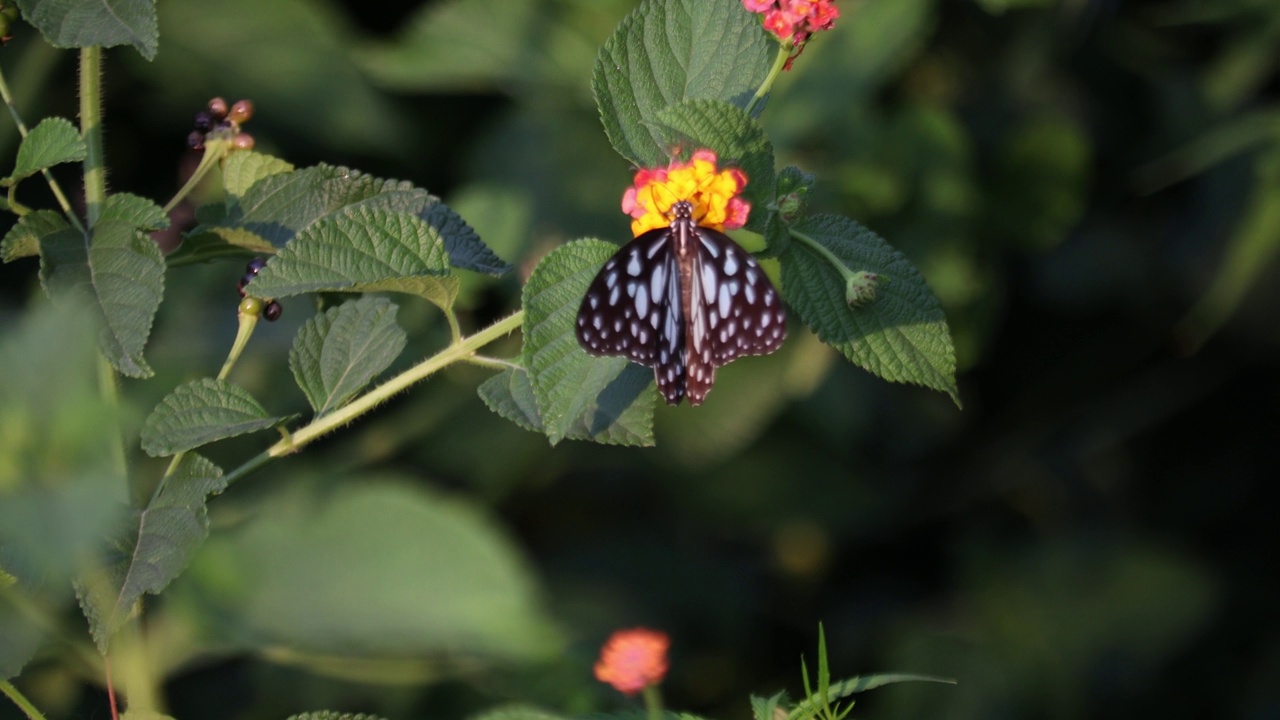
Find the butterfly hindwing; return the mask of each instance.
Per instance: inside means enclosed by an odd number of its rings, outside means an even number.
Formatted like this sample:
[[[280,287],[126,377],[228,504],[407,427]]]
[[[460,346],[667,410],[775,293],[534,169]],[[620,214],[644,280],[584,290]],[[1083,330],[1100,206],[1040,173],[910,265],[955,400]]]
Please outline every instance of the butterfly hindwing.
[[[605,263],[588,287],[576,318],[576,335],[581,346],[594,356],[619,355],[653,368],[659,390],[668,404],[677,404],[686,396],[693,405],[700,404],[713,385],[716,368],[744,355],[764,355],[778,349],[785,337],[785,312],[776,291],[754,258],[723,233],[695,224],[687,201],[672,205],[675,216],[669,227],[651,230],[625,245]]]

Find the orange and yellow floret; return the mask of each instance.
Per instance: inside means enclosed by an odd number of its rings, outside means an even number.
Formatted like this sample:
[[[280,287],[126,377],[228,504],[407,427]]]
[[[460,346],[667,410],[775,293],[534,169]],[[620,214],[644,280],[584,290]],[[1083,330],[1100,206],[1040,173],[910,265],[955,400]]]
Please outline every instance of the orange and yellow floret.
[[[593,668],[597,679],[610,685],[624,694],[632,695],[660,682],[668,669],[667,653],[670,643],[668,636],[664,633],[643,628],[616,631],[608,640],[602,649],[600,658]]]
[[[622,201],[622,210],[633,218],[631,225],[633,236],[638,236],[650,230],[671,225],[671,207],[678,201],[687,200],[693,205],[693,216],[698,225],[720,231],[739,228],[746,223],[750,210],[750,204],[738,196],[747,185],[747,176],[736,168],[718,170],[716,154],[708,150],[698,150],[685,162],[674,161],[666,168],[640,170],[634,176],[634,184],[625,191]]]

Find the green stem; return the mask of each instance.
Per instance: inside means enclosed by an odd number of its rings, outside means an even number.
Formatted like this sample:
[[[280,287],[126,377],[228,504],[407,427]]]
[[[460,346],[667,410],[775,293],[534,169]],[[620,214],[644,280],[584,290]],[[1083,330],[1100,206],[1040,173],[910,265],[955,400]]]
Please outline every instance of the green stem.
[[[0,681],[0,693],[2,693],[15,703],[26,715],[31,720],[45,720],[43,714],[14,686],[8,680]]]
[[[661,697],[657,684],[650,684],[643,689],[642,694],[647,713],[647,720],[662,720],[663,714],[663,709]]]
[[[70,223],[83,234],[84,228],[79,219],[75,214],[70,203],[49,170],[45,168],[41,172],[60,207]],[[16,125],[21,137],[26,138],[29,132],[14,103],[13,96],[2,71],[0,71],[0,95],[3,99]],[[12,188],[10,194],[11,204],[17,209],[16,201],[13,201]]]
[[[98,372],[99,392],[103,398],[114,411],[118,412],[121,406],[119,394],[118,378],[112,364],[99,352],[98,357]],[[124,479],[128,477],[128,464],[124,437],[118,432],[113,439],[112,446],[112,459],[114,467],[120,478]]]
[[[788,230],[791,237],[804,243],[821,256],[839,272],[847,282],[853,276],[853,272],[835,255],[823,245],[814,239],[792,228]]]
[[[779,49],[772,66],[768,74],[746,107],[747,115],[753,115],[757,106],[769,92],[773,84],[782,71],[793,48],[790,42],[779,44]]]
[[[181,201],[194,190],[212,168],[225,157],[231,146],[231,141],[227,139],[216,139],[206,141],[204,153],[196,169],[184,185],[164,207],[163,211],[166,215]]]
[[[93,227],[97,222],[106,199],[105,162],[103,147],[103,133],[101,107],[102,87],[102,49],[95,46],[80,49],[80,116],[81,132],[87,151],[84,167],[84,188],[86,207],[86,215],[89,227]]]
[[[287,435],[262,453],[224,476],[228,486],[270,460],[296,452],[308,444],[330,432],[350,423],[400,392],[454,363],[471,360],[479,349],[519,328],[523,321],[525,311],[521,310],[470,336],[453,343],[445,349],[403,372],[332,413],[313,419],[310,423]]]

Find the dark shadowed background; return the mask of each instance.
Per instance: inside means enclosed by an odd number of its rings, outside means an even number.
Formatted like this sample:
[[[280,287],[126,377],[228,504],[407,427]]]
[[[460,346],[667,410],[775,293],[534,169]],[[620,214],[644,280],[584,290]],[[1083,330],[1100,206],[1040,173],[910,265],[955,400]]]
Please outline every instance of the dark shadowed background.
[[[815,341],[797,322],[784,352],[729,366],[703,408],[660,409],[654,450],[548,443],[489,413],[474,392],[488,371],[460,368],[415,389],[352,429],[238,486],[213,504],[215,526],[314,476],[329,488],[349,470],[378,468],[486,506],[525,556],[566,644],[550,660],[445,671],[426,683],[380,684],[251,654],[176,664],[166,692],[178,719],[272,718],[319,707],[380,713],[392,718],[456,718],[513,698],[572,713],[618,708],[621,700],[589,676],[598,646],[612,629],[640,624],[666,630],[674,640],[668,706],[728,720],[749,718],[748,693],[800,692],[799,657],[815,658],[818,622],[824,623],[834,676],[895,670],[956,677],[959,685],[901,685],[862,695],[855,718],[1280,717],[1280,557],[1275,549],[1280,448],[1280,299],[1274,255],[1280,233],[1280,4],[1258,0],[843,0],[836,30],[817,37],[777,86],[761,119],[783,164],[798,164],[819,178],[811,208],[854,216],[911,257],[942,301],[956,341],[963,411],[941,394],[877,381]],[[107,52],[107,151],[111,188],[167,200],[195,161],[184,145],[193,114],[213,95],[254,99],[257,148],[304,166],[324,161],[413,182],[443,197],[524,275],[549,248],[582,235],[625,240],[628,223],[617,207],[631,168],[610,149],[594,110],[589,79],[597,48],[634,4],[628,0],[453,0],[423,3],[298,0],[163,1],[159,55],[149,64],[128,48]],[[236,262],[173,271],[149,356],[158,377],[125,385],[141,416],[178,382],[215,371],[234,332]],[[23,27],[0,57],[28,123],[47,115],[76,116],[74,53],[48,49]],[[237,373],[267,405],[304,410],[283,358],[309,306],[295,297],[281,322],[260,332]],[[106,704],[75,677],[35,664],[24,679],[54,717],[103,718]],[[518,306],[520,276],[468,280],[461,303],[463,326],[475,329]],[[411,338],[399,367],[448,340],[435,310],[406,301],[399,315]],[[33,261],[0,267],[0,322],[9,323],[39,289]],[[221,457],[242,459],[262,446],[259,438],[220,447]],[[3,122],[0,148],[11,157],[15,132]],[[39,186],[24,187],[30,204],[47,204]],[[75,167],[57,173],[73,189]]]

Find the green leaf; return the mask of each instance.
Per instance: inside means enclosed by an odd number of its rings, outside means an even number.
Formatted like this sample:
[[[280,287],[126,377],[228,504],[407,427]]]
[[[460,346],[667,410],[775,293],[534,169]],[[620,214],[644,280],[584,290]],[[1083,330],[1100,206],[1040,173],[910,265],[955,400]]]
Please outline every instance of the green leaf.
[[[232,167],[231,186],[227,186],[225,214],[215,222],[201,225],[191,231],[183,245],[191,244],[190,254],[215,255],[210,246],[220,242],[255,252],[272,252],[283,247],[295,237],[323,222],[364,209],[418,216],[441,237],[448,262],[455,267],[500,275],[511,268],[485,247],[472,229],[437,198],[407,182],[380,179],[346,168],[323,165],[290,172],[279,171],[280,166],[261,159],[246,159],[241,166]],[[241,185],[254,173],[266,173],[245,189]]]
[[[270,155],[252,151],[237,151],[229,154],[223,163],[222,174],[222,183],[224,191],[229,197],[240,198],[257,182],[267,177],[294,171],[294,166],[286,161]]]
[[[13,173],[0,184],[10,185],[58,164],[85,160],[87,149],[79,132],[71,122],[62,117],[45,118],[29,132],[22,140],[18,150]]]
[[[132,377],[149,377],[152,373],[142,354],[163,295],[165,266],[163,257],[157,245],[132,222],[104,215],[92,229],[90,239],[71,227],[40,238],[41,280],[46,291],[55,302],[85,303],[96,310],[101,321],[99,344],[105,356],[120,373]],[[126,199],[112,212],[131,213],[138,208]]]
[[[754,695],[750,696],[753,720],[777,720],[775,716],[780,705],[785,704],[787,696],[785,692],[780,692],[768,698],[764,698]]]
[[[441,237],[433,227],[414,215],[385,209],[357,206],[338,214],[321,220],[300,233],[273,258],[246,287],[246,292],[256,297],[275,298],[320,291],[364,292],[379,291],[403,292],[421,296],[447,309],[457,293],[457,278],[453,277]]]
[[[158,594],[186,568],[195,552],[208,536],[207,498],[222,492],[226,486],[221,469],[200,455],[192,453],[184,456],[159,495],[143,510],[137,513],[112,545],[103,565],[103,574],[91,582],[82,595],[82,603],[91,604],[91,633],[100,652],[106,654],[111,637],[128,618],[136,601],[145,593]]]
[[[289,363],[295,378],[318,416],[328,413],[344,404],[394,361],[406,344],[406,334],[396,323],[397,306],[384,298],[365,297],[336,306],[308,320],[298,332],[289,356]]]
[[[158,26],[154,0],[16,0],[25,19],[39,30],[49,44],[59,48],[112,47],[128,44],[133,46],[146,60],[153,60],[158,48]]]
[[[340,660],[324,666],[333,673],[354,672],[341,667],[356,660],[407,658],[462,659],[474,670],[477,660],[527,661],[554,653],[559,640],[542,607],[534,577],[513,543],[485,511],[464,499],[426,490],[420,483],[346,474],[322,493],[304,484],[288,483],[284,491],[254,500],[255,513],[236,529],[211,536],[189,570],[165,593],[168,602],[193,606],[210,619],[209,638],[220,646],[288,650],[297,662],[320,653]]]
[[[793,241],[781,256],[783,294],[788,303],[821,340],[839,350],[853,363],[889,381],[913,383],[948,393],[958,406],[959,401],[955,378],[955,354],[946,320],[935,297],[915,267],[904,256],[871,231],[849,219],[832,215],[810,216],[792,226]],[[802,235],[819,245],[851,271],[879,274],[878,299],[854,308],[847,303],[845,281],[829,260],[798,237]]]
[[[245,390],[227,381],[204,378],[179,386],[161,401],[146,420],[141,433],[142,448],[153,457],[167,456],[193,449],[215,441],[250,433],[279,425],[289,418],[269,416],[263,407]]]
[[[548,31],[536,0],[448,0],[424,5],[407,21],[394,41],[365,49],[357,58],[372,76],[383,86],[416,93],[433,92],[469,92],[504,90],[509,82],[529,76],[531,60],[539,59],[545,53],[535,52],[535,43]]]
[[[10,229],[0,243],[0,259],[7,263],[20,258],[40,255],[40,243],[43,238],[70,230],[74,232],[66,220],[60,213],[50,210],[36,210],[22,216]]]
[[[762,230],[768,214],[766,208],[773,202],[775,185],[773,148],[760,125],[742,109],[718,100],[690,100],[663,109],[656,115],[655,132],[661,136],[666,147],[683,147],[691,150],[707,148],[716,151],[719,168],[736,167],[745,173],[749,182],[743,195],[754,207],[747,228],[757,231]]]
[[[556,248],[540,262],[523,290],[523,305],[525,310],[523,360],[529,371],[545,432],[553,446],[569,436],[603,443],[652,446],[652,416],[656,393],[650,390],[652,371],[620,357],[591,357],[578,345],[573,325],[588,284],[618,247],[598,240],[581,240]]]
[[[906,682],[930,682],[948,684],[956,684],[955,680],[937,676],[903,673],[883,673],[864,676],[857,676],[830,684],[826,695],[815,694],[798,703],[788,714],[788,720],[795,720],[812,715],[825,704],[858,693],[895,683]]]
[[[603,46],[593,69],[592,86],[605,130],[613,147],[624,157],[641,168],[667,164],[672,150],[662,132],[651,125],[663,109],[690,99],[719,100],[745,109],[770,68],[772,48],[755,15],[747,11],[740,2],[708,2],[704,0],[647,0],[627,17]]]
[[[356,714],[348,713],[341,713],[334,711],[325,710],[321,711],[308,712],[291,715],[287,720],[385,720],[378,716],[360,713]]]
[[[459,216],[448,206],[442,203],[436,203],[429,206],[420,216],[442,236],[450,264],[455,267],[493,276],[500,276],[510,271],[514,266],[502,260],[486,245],[480,239],[479,235]]]
[[[15,676],[35,652],[44,634],[43,624],[32,622],[32,611],[58,617],[72,598],[70,581],[83,562],[124,515],[128,492],[125,475],[116,462],[122,428],[120,409],[103,398],[97,383],[99,356],[94,337],[94,318],[82,307],[35,302],[30,310],[0,323],[0,455],[0,680]]]
[[[550,712],[541,708],[518,704],[514,704],[495,708],[472,716],[467,720],[569,720],[566,716]]]
[[[546,433],[537,406],[537,400],[527,371],[523,368],[508,368],[481,383],[477,389],[478,394],[489,409],[506,419],[527,430],[540,433]]]
[[[161,207],[149,199],[125,193],[118,193],[108,196],[102,208],[100,219],[113,219],[127,222],[144,231],[154,231],[169,228],[170,220]]]

